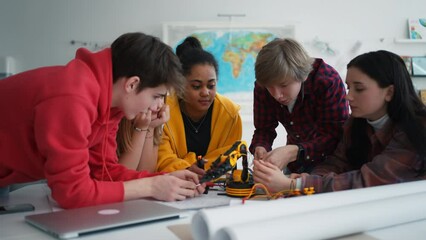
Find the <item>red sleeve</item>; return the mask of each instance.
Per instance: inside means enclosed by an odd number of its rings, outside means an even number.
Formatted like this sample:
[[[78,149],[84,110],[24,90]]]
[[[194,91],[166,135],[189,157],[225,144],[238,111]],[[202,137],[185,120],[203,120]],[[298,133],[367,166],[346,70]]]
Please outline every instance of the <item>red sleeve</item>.
[[[96,122],[97,114],[97,108],[92,104],[88,103],[87,99],[74,96],[64,96],[44,101],[37,105],[34,111],[34,131],[38,149],[33,151],[39,151],[42,158],[45,159],[44,168],[44,174],[51,189],[53,198],[57,201],[60,206],[64,208],[72,208],[123,201],[124,197],[124,187],[122,182],[99,181],[95,178],[98,174],[98,170],[89,168],[89,157],[96,157],[96,148],[89,150],[89,137],[92,133],[92,123]],[[109,169],[109,173],[113,176],[113,180],[124,180],[141,176],[148,176],[149,174],[145,172],[137,173],[126,169],[117,163],[113,165],[112,158],[106,158],[106,165]],[[110,154],[115,150],[112,146],[108,147]]]
[[[121,118],[112,117],[111,121],[109,123],[108,127],[109,127],[107,135],[105,135],[105,141],[102,141],[98,144],[90,148],[90,163],[89,161],[92,176],[96,179],[106,181],[126,181],[141,178],[154,176],[161,175],[161,173],[151,173],[147,171],[138,171],[129,169],[122,165],[118,163],[118,158],[116,152],[117,145],[116,142],[116,135],[118,128],[118,124]],[[105,132],[100,135],[107,133]]]

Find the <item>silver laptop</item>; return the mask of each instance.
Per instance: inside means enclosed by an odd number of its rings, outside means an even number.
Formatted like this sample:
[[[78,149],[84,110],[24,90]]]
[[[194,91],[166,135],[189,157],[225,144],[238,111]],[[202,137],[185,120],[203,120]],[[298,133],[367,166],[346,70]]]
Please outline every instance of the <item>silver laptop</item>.
[[[146,200],[135,200],[117,203],[94,206],[46,213],[41,214],[29,215],[25,217],[26,222],[52,235],[57,238],[64,239],[72,238],[97,232],[107,230],[162,220],[178,218],[185,211],[173,207],[167,206],[157,202]]]

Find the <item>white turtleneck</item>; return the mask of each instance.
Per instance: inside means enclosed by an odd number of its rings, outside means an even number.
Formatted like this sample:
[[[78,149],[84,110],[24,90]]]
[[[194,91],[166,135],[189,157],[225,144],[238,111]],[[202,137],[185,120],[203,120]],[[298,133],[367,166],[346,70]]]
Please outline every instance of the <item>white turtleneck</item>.
[[[367,119],[367,123],[371,126],[373,127],[375,132],[379,130],[386,124],[389,119],[389,117],[386,113],[385,115],[378,119],[373,121],[371,121]]]

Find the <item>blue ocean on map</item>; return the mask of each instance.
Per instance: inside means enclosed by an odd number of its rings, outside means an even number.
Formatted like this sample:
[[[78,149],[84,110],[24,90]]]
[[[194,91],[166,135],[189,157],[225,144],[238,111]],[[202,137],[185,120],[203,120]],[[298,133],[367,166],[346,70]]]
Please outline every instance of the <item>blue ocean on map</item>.
[[[258,31],[199,31],[190,35],[199,39],[204,49],[214,55],[219,65],[219,72],[217,90],[218,92],[223,94],[235,92],[253,92],[255,77],[254,67],[256,58],[258,53],[263,46],[277,37],[270,32]],[[185,39],[181,39],[174,47],[181,43]]]

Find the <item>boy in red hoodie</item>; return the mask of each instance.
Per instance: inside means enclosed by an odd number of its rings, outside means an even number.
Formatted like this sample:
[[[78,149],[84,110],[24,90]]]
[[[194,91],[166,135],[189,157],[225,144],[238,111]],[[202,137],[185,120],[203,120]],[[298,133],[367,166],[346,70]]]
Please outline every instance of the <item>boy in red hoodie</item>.
[[[71,208],[116,202],[145,197],[168,201],[180,200],[198,195],[204,191],[203,186],[197,186],[198,180],[197,175],[186,170],[165,174],[130,170],[118,163],[116,153],[116,135],[118,124],[122,117],[133,119],[138,114],[148,110],[161,115],[160,108],[169,88],[179,91],[184,82],[178,58],[173,54],[172,49],[158,39],[142,33],[127,33],[115,40],[110,47],[98,52],[92,53],[85,49],[77,49],[76,58],[64,66],[50,66],[24,72],[0,81],[0,109],[5,115],[0,121],[0,188],[14,184],[46,179],[54,198],[62,208]]]

